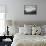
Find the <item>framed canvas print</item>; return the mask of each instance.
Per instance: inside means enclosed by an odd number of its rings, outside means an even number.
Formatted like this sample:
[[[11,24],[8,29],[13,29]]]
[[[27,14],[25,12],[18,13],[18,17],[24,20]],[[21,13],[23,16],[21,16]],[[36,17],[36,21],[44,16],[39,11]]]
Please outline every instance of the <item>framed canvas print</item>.
[[[37,5],[24,5],[24,14],[26,14],[29,15],[27,14],[32,15],[36,15],[37,13]]]

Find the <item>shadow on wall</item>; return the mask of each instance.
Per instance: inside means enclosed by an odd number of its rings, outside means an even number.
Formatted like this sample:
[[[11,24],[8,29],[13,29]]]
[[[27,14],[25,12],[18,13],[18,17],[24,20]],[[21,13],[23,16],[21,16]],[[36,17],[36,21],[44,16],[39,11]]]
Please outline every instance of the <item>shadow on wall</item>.
[[[10,20],[6,20],[6,25],[9,26],[24,26],[24,24],[31,25],[29,24],[34,25],[32,24],[41,25],[46,25],[46,21],[20,21]]]

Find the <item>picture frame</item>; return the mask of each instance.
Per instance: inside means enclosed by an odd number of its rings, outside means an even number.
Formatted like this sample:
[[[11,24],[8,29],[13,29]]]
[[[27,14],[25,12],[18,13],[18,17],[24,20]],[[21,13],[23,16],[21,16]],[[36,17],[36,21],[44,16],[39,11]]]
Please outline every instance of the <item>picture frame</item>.
[[[37,13],[37,5],[24,5],[24,14],[29,15],[27,14],[32,15],[36,15]]]

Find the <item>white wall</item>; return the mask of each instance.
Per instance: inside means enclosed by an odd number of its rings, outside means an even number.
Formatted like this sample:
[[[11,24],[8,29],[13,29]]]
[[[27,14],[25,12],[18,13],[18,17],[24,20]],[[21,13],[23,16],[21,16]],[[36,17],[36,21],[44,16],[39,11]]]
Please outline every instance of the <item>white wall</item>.
[[[7,4],[7,9],[8,13],[6,17],[8,19],[6,20],[10,20],[23,21],[46,21],[46,0],[0,0],[0,4]],[[24,15],[24,5],[37,5],[37,15],[29,15],[31,16],[27,15],[29,16]]]

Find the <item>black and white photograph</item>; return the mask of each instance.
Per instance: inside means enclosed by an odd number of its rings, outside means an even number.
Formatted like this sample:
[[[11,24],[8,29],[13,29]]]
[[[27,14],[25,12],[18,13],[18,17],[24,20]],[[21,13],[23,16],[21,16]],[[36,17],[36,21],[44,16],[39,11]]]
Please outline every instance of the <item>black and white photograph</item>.
[[[34,15],[35,14],[36,16],[37,12],[37,5],[24,5],[24,14]]]

